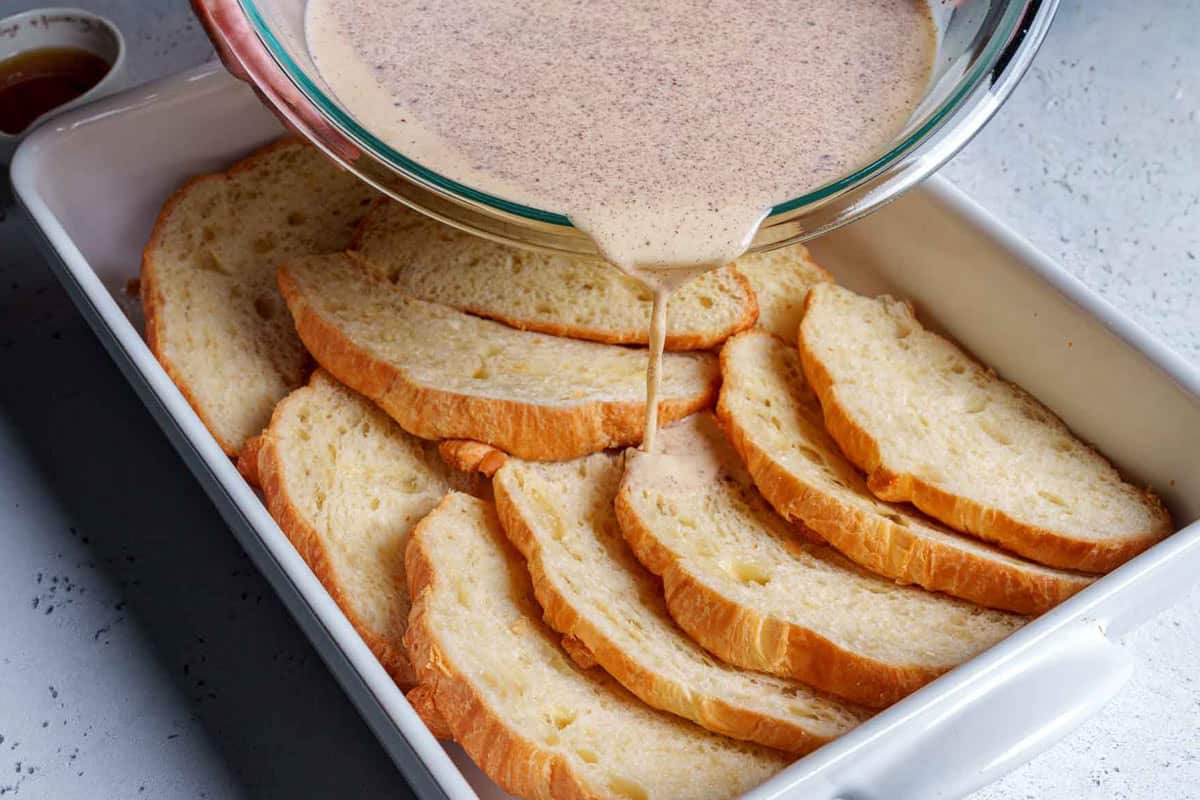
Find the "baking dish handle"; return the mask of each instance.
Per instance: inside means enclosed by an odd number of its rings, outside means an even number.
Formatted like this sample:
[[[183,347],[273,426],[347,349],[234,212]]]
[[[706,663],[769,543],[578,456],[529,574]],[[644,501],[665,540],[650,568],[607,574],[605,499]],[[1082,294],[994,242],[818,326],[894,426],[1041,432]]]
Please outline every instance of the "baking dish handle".
[[[836,800],[924,800],[960,797],[992,781],[1043,751],[1100,709],[1123,685],[1133,672],[1133,660],[1129,652],[1109,639],[1099,622],[1081,621],[1068,626],[1030,652],[1015,654],[992,665],[987,678],[939,695],[898,720],[890,737],[884,731],[871,754],[841,765],[831,776]]]

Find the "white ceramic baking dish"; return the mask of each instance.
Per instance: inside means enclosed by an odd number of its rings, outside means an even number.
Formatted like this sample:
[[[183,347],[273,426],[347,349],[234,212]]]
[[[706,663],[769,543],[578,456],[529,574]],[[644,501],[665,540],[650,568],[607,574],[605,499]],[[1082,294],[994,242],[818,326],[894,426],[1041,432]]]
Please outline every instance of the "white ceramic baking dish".
[[[812,245],[818,256],[845,284],[864,291],[889,291],[915,300],[925,319],[941,326],[1001,373],[1025,386],[1060,414],[1075,431],[1115,459],[1130,478],[1159,488],[1182,530],[985,653],[793,766],[745,797],[820,800],[921,800],[962,795],[1029,759],[1101,707],[1129,677],[1133,661],[1113,640],[1181,595],[1200,570],[1200,477],[1200,374],[948,184],[935,178],[891,206]],[[74,300],[257,564],[281,597],[418,794],[423,798],[505,798],[455,747],[444,747],[433,738],[152,356],[141,336],[139,311],[125,294],[126,282],[138,275],[141,250],[160,205],[173,189],[193,173],[216,169],[281,133],[278,125],[246,88],[212,65],[135,89],[63,116],[31,135],[14,158],[12,177],[17,196],[40,229],[48,258]]]

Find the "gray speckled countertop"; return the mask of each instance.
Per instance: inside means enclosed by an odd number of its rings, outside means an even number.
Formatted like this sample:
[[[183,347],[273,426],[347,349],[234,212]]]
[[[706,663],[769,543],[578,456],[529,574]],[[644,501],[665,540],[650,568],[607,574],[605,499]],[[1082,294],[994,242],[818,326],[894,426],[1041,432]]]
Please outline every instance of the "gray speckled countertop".
[[[65,798],[403,797],[404,783],[249,561],[43,264],[0,187],[0,578],[0,797]],[[991,125],[944,172],[1091,286],[1192,360],[1200,359],[1200,2],[1187,0],[1115,4],[1067,0],[1029,76]],[[1200,798],[1200,594],[1198,590],[1124,640],[1139,664],[1131,683],[1102,713],[1029,764],[976,795],[977,800],[1070,798]],[[129,40],[131,80],[145,80],[204,60],[210,49],[182,0],[76,0],[117,20]],[[0,16],[32,6],[30,0],[0,0]]]

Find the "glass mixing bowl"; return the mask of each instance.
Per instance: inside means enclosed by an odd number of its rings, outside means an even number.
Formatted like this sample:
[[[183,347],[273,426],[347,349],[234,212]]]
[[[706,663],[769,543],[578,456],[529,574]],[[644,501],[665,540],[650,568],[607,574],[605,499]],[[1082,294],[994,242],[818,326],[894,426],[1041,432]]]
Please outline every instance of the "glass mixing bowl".
[[[1028,67],[1056,12],[1059,0],[930,0],[939,35],[935,70],[924,100],[886,152],[851,173],[803,195],[779,202],[760,226],[750,249],[761,250],[808,239],[865,215],[927,177],[967,143],[999,107]],[[515,245],[589,256],[598,255],[593,242],[560,213],[486,194],[437,174],[380,141],[341,105],[325,83],[307,50],[304,25],[307,0],[236,0],[246,22],[291,84],[282,91],[269,90],[253,69],[247,70],[269,104],[316,145],[377,188],[414,208],[470,232]]]

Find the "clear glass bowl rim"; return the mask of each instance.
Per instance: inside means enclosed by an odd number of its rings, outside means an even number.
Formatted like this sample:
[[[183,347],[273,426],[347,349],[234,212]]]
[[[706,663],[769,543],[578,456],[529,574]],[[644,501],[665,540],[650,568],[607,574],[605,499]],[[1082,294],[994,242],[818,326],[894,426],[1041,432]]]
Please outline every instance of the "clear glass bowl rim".
[[[376,157],[398,172],[428,183],[452,195],[528,220],[567,227],[574,227],[565,215],[522,204],[489,194],[448,178],[405,156],[378,138],[342,109],[319,87],[312,81],[271,30],[256,5],[256,0],[237,0],[256,34],[285,74],[320,112]],[[819,202],[872,179],[917,148],[946,121],[952,117],[992,71],[1008,43],[1017,32],[1029,2],[1010,1],[1005,4],[1002,16],[979,57],[946,98],[906,135],[876,159],[846,175],[793,199],[778,204],[769,211],[768,218]]]

